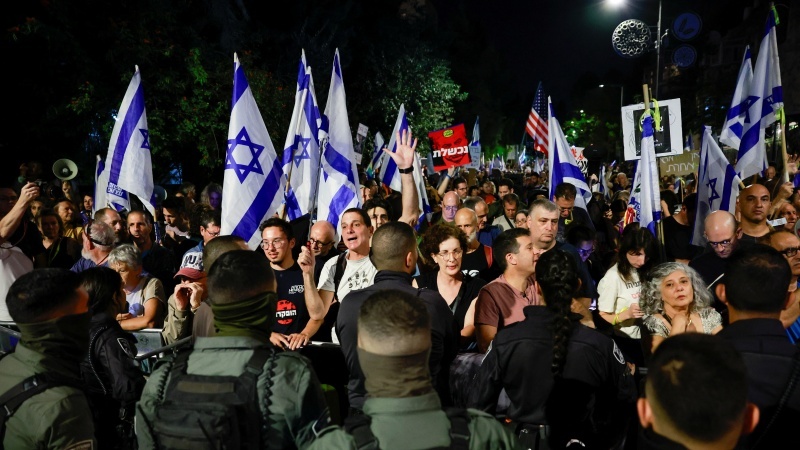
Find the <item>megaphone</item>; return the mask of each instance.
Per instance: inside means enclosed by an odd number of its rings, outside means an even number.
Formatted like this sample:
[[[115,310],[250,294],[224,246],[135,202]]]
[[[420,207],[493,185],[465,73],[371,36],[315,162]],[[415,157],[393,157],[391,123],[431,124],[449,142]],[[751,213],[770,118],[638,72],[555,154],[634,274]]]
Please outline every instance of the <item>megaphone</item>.
[[[77,166],[72,160],[68,159],[59,159],[52,165],[52,170],[56,177],[63,181],[71,180],[77,176],[78,170]]]
[[[154,185],[154,189],[153,193],[156,199],[157,203],[161,203],[162,202],[166,199],[168,195],[166,189],[163,187],[158,185]]]

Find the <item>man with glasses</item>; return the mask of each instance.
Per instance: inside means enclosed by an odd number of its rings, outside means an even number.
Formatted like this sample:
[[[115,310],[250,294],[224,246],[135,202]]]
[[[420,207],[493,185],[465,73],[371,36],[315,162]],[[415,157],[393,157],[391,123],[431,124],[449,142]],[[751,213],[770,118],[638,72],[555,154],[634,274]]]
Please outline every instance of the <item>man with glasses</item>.
[[[594,225],[586,210],[582,208],[575,208],[575,199],[578,194],[577,189],[574,185],[566,182],[562,182],[556,186],[554,191],[555,203],[559,208],[559,216],[558,229],[556,235],[556,241],[560,243],[565,242],[565,236],[567,228],[574,224],[582,224],[594,230]]]
[[[306,296],[306,291],[314,290],[317,286],[306,275],[306,270],[292,257],[292,249],[296,243],[291,225],[283,219],[273,217],[262,222],[260,228],[262,236],[261,247],[275,273],[278,297],[270,341],[277,347],[289,350],[294,350],[308,344],[319,328],[325,315],[325,309],[320,302],[315,302],[314,295]],[[301,258],[310,256],[307,251]]]
[[[315,261],[315,280],[318,284],[320,274],[323,266],[329,259],[337,257],[341,252],[337,249],[336,242],[336,230],[331,223],[325,220],[318,220],[311,227],[309,238],[310,249],[314,255]]]
[[[717,297],[715,287],[721,282],[727,266],[727,260],[735,249],[752,244],[739,239],[741,231],[733,214],[720,209],[709,214],[704,221],[704,235],[709,245],[707,250],[702,254],[692,259],[689,265],[700,274],[715,299],[713,306],[721,315],[723,319],[723,325],[727,324],[728,319],[727,308]]]
[[[201,240],[196,245],[185,252],[182,257],[180,268],[189,267],[197,267],[201,270],[208,272],[209,268],[204,267],[203,260],[203,254],[204,246],[210,241],[220,235],[221,213],[219,209],[215,210],[207,208],[198,215],[197,219],[199,223],[193,234],[199,233]]]
[[[797,297],[798,278],[800,278],[800,238],[792,232],[781,230],[771,232],[759,239],[758,243],[763,243],[777,250],[788,261],[791,271],[791,277],[788,288],[788,293],[791,294],[785,308],[781,312],[780,319],[784,327],[789,329],[790,338],[795,342],[800,335],[800,310]]]

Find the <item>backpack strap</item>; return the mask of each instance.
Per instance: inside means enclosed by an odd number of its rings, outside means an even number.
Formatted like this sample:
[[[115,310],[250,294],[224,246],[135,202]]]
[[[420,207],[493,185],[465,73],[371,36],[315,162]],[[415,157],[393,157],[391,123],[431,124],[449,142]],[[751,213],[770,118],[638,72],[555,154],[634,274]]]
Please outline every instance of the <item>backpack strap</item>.
[[[354,438],[357,450],[378,450],[379,448],[377,440],[371,429],[371,419],[367,414],[354,415],[356,416],[351,415],[346,418],[344,423],[345,431]]]
[[[493,255],[492,248],[485,245],[483,245],[485,255],[488,266],[490,268],[492,267],[493,259]]]
[[[466,408],[447,407],[444,410],[450,422],[450,433],[451,441],[450,448],[457,450],[469,450],[470,434],[469,426],[470,418]]]
[[[346,257],[347,253],[345,252],[338,256],[335,267],[334,278],[334,296],[338,301],[338,288],[341,281],[343,277],[347,262],[346,261]]]
[[[41,374],[35,374],[25,379],[0,396],[0,445],[4,439],[5,427],[7,421],[26,400],[50,388],[65,385],[78,389],[82,388],[75,383],[67,380]]]

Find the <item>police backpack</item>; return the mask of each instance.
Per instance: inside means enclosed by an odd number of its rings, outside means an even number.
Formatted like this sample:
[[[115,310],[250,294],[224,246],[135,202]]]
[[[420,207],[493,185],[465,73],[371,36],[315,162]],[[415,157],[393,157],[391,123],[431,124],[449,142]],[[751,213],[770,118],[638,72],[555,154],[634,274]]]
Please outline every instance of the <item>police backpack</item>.
[[[432,449],[439,450],[449,449],[456,450],[469,450],[470,434],[469,426],[470,418],[466,408],[446,407],[444,410],[450,422],[450,432],[451,442],[449,447],[445,447],[441,449]],[[344,424],[345,431],[352,436],[355,441],[356,447],[360,450],[380,450],[378,442],[370,427],[371,423],[371,419],[366,413],[347,417]]]
[[[157,448],[190,450],[255,449],[262,448],[268,429],[267,405],[262,409],[259,405],[259,397],[256,386],[265,364],[269,360],[268,374],[274,365],[274,349],[256,348],[243,373],[238,376],[216,376],[186,374],[190,349],[179,352],[168,371],[168,383],[156,413],[154,423],[149,424]],[[267,384],[267,402],[270,394],[269,387],[273,381],[269,380]]]

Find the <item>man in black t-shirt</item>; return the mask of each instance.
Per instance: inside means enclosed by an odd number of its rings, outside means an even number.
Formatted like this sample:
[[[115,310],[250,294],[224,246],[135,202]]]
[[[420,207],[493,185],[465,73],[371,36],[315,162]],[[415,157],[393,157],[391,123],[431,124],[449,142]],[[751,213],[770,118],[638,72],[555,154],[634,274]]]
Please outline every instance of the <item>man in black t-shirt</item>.
[[[294,350],[306,345],[319,328],[325,313],[319,313],[319,308],[312,313],[313,305],[310,309],[306,301],[307,281],[301,267],[292,256],[292,250],[295,245],[294,233],[291,226],[287,221],[277,218],[271,218],[264,221],[260,226],[262,236],[261,247],[275,273],[278,299],[270,339],[273,344],[285,349]]]

